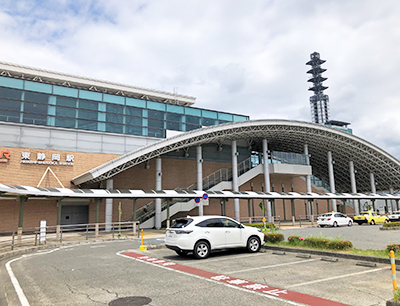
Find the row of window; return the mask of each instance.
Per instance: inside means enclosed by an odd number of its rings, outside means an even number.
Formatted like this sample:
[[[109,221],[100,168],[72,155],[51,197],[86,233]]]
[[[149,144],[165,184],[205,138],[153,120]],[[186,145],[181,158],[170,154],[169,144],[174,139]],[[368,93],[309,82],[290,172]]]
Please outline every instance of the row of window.
[[[240,121],[249,120],[248,116],[239,115],[213,111],[191,107],[156,102],[103,93],[48,84],[0,76],[0,86],[4,86],[3,89],[16,89],[17,94],[15,94],[9,98],[18,100],[21,99],[20,93],[24,92],[25,94],[29,92],[29,96],[37,95],[35,102],[46,102],[46,97],[52,96],[53,97],[57,96],[61,97],[70,98],[70,107],[79,107],[72,101],[83,100],[89,100],[94,104],[90,107],[94,107],[95,103],[103,102],[117,105],[137,107],[143,109],[149,109],[173,113],[229,121]],[[84,106],[79,105],[80,108]]]
[[[119,133],[165,138],[165,129],[181,131],[188,131],[199,128],[202,126],[209,126],[229,122],[224,120],[193,116],[148,109],[143,109],[131,106],[106,103],[101,103],[94,101],[47,95],[45,94],[18,90],[0,87],[0,120],[4,121],[72,128]]]

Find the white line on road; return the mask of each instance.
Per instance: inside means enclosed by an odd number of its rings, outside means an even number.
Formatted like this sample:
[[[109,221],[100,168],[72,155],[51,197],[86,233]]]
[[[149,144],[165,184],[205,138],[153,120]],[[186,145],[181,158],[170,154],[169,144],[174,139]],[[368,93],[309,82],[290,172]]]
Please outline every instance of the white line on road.
[[[96,246],[90,246],[90,248],[98,248],[107,247],[104,245],[100,245]]]
[[[388,269],[386,266],[385,268],[381,268],[372,270],[365,271],[353,273],[337,276],[323,279],[306,282],[292,285],[286,286],[286,288],[291,288],[306,285],[313,284],[315,283],[328,281],[332,280],[337,279],[354,276],[357,275],[365,274],[379,271],[383,270]]]
[[[309,259],[307,260],[298,261],[292,262],[279,264],[273,265],[263,266],[255,268],[249,268],[249,269],[233,271],[229,272],[225,272],[225,274],[229,274],[245,272],[256,270],[272,268],[283,266],[285,266],[297,264],[314,261],[319,260],[321,259]]]

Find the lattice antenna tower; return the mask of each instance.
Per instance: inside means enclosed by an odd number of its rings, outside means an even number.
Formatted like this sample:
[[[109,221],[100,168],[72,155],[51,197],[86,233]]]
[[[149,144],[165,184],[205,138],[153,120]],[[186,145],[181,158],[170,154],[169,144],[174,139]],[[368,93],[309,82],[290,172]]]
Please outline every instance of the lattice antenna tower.
[[[330,116],[329,107],[329,96],[324,94],[324,90],[329,87],[324,86],[323,82],[328,79],[324,77],[321,74],[327,70],[322,68],[321,69],[321,65],[327,61],[320,59],[320,54],[317,52],[315,52],[310,55],[311,60],[306,63],[306,65],[311,65],[311,69],[306,73],[310,73],[313,76],[307,81],[313,84],[308,90],[313,91],[314,95],[310,97],[311,115],[313,123],[324,124],[328,121]]]

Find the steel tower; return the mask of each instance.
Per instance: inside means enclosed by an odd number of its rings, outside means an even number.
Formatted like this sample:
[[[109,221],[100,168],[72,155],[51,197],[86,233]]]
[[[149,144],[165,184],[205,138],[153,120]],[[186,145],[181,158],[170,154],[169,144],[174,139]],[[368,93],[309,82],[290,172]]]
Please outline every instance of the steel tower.
[[[310,55],[311,60],[306,63],[306,65],[311,65],[312,68],[306,72],[312,74],[312,77],[307,81],[313,83],[313,86],[307,89],[314,92],[314,95],[310,97],[311,114],[313,123],[325,124],[329,119],[330,115],[329,110],[329,96],[324,94],[323,91],[328,88],[322,84],[328,78],[322,77],[322,73],[326,71],[326,69],[321,68],[321,64],[325,63],[325,60],[320,59],[320,53],[315,52]]]

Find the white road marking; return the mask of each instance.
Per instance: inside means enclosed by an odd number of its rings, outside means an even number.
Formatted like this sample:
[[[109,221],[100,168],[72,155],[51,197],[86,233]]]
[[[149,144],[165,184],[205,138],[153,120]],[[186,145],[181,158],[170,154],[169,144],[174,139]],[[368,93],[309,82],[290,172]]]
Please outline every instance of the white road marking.
[[[98,248],[107,247],[104,245],[100,245],[96,246],[90,246],[90,248]]]
[[[151,262],[145,261],[122,254],[123,253],[128,251],[121,251],[115,254],[127,258],[132,259],[139,262],[147,264],[174,272],[180,273],[188,276],[193,277],[211,282],[221,285],[229,287],[234,289],[243,291],[248,293],[252,293],[260,296],[287,303],[287,304],[299,306],[303,306],[304,304],[291,301],[269,295],[264,294],[256,291],[243,288],[226,283],[217,281],[204,277],[203,277],[174,269],[170,268],[166,266],[159,265]]]
[[[315,283],[328,281],[332,280],[337,279],[354,276],[357,275],[365,274],[379,271],[387,269],[390,269],[386,267],[385,268],[381,268],[372,270],[365,271],[353,273],[337,276],[323,279],[306,282],[292,285],[286,286],[286,288],[291,288],[306,285],[313,284]]]
[[[319,259],[310,259],[306,260],[292,262],[279,264],[273,265],[263,266],[255,268],[249,268],[249,269],[233,271],[229,272],[225,272],[225,274],[229,274],[245,272],[250,271],[264,269],[273,268],[283,266],[285,266],[297,264],[314,261],[321,260]]]

